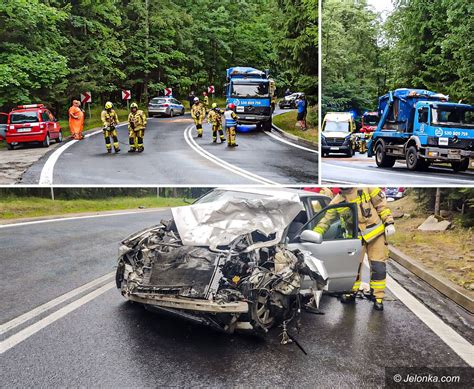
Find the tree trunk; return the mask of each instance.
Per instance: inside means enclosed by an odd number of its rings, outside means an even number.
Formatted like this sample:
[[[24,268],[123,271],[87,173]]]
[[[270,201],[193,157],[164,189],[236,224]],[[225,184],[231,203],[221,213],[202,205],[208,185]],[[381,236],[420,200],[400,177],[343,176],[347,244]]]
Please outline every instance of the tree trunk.
[[[439,216],[440,212],[440,208],[441,194],[441,189],[439,188],[436,189],[435,200],[435,208],[434,210],[435,216]]]

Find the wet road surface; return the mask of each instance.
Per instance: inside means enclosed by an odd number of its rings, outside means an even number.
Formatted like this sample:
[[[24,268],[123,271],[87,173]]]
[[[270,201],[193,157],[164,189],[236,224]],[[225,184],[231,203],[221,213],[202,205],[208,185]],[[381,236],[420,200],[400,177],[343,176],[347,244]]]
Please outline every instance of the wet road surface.
[[[132,154],[128,153],[128,133],[125,125],[118,127],[118,136],[121,143],[121,154],[106,154],[103,136],[101,132],[75,143],[63,151],[58,158],[51,172],[50,180],[44,181],[44,170],[51,153],[41,159],[24,173],[20,184],[78,184],[101,185],[107,184],[176,185],[277,184],[316,184],[318,175],[318,154],[282,142],[260,131],[239,132],[236,139],[239,147],[232,149],[223,144],[213,144],[210,124],[204,124],[204,138],[198,138],[195,129],[189,131],[189,140],[185,139],[185,132],[193,123],[189,115],[172,118],[150,118],[145,135],[145,152]]]
[[[419,171],[413,172],[408,170],[404,161],[397,161],[393,168],[378,168],[374,158],[369,158],[364,154],[356,153],[354,157],[350,158],[344,156],[334,155],[327,158],[322,158],[321,163],[321,169],[322,183],[359,184],[390,186],[404,185],[408,186],[425,185],[457,185],[461,186],[474,184],[474,171],[454,173],[451,169],[438,166],[432,166],[426,171]]]
[[[309,354],[305,355],[294,345],[280,345],[278,328],[263,339],[250,336],[221,334],[186,322],[147,311],[137,304],[127,303],[116,289],[112,288],[17,344],[3,354],[0,381],[7,386],[182,386],[187,385],[220,386],[229,385],[294,387],[383,386],[385,366],[466,366],[465,362],[409,310],[389,292],[383,313],[374,311],[370,302],[361,299],[355,306],[344,306],[334,297],[324,296],[321,307],[325,315],[302,314],[300,333],[292,332]],[[55,221],[49,223],[2,228],[0,236],[0,262],[4,281],[0,287],[1,296],[0,323],[5,322],[83,284],[115,270],[118,242],[130,233],[158,222],[169,215],[169,210],[85,219]],[[38,322],[63,304],[0,336],[3,340]]]

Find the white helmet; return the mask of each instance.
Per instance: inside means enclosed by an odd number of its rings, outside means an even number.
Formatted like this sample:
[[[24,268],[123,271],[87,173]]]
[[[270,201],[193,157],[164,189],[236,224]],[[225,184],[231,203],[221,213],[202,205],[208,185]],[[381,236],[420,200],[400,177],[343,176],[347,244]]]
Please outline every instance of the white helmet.
[[[199,98],[197,97],[195,97],[194,100],[195,103],[199,102]]]

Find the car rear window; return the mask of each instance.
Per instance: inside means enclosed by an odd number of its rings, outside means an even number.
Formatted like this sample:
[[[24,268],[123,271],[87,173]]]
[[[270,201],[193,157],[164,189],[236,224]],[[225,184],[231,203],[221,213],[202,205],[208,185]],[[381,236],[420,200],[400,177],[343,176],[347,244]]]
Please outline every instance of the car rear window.
[[[10,116],[10,123],[13,124],[29,123],[34,122],[38,122],[38,115],[37,111],[32,111],[30,112],[23,112],[11,113]]]
[[[162,104],[167,102],[167,100],[165,99],[155,98],[151,100],[151,103],[156,104]]]

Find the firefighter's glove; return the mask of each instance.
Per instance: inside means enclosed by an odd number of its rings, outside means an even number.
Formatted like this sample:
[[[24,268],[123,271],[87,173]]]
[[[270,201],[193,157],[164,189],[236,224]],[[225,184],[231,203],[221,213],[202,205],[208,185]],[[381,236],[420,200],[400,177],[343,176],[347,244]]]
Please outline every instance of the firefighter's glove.
[[[130,122],[130,127],[133,131],[135,128],[135,122],[131,121],[133,122]]]
[[[385,233],[386,237],[388,237],[394,235],[396,231],[395,226],[392,224],[390,224],[385,227]]]

